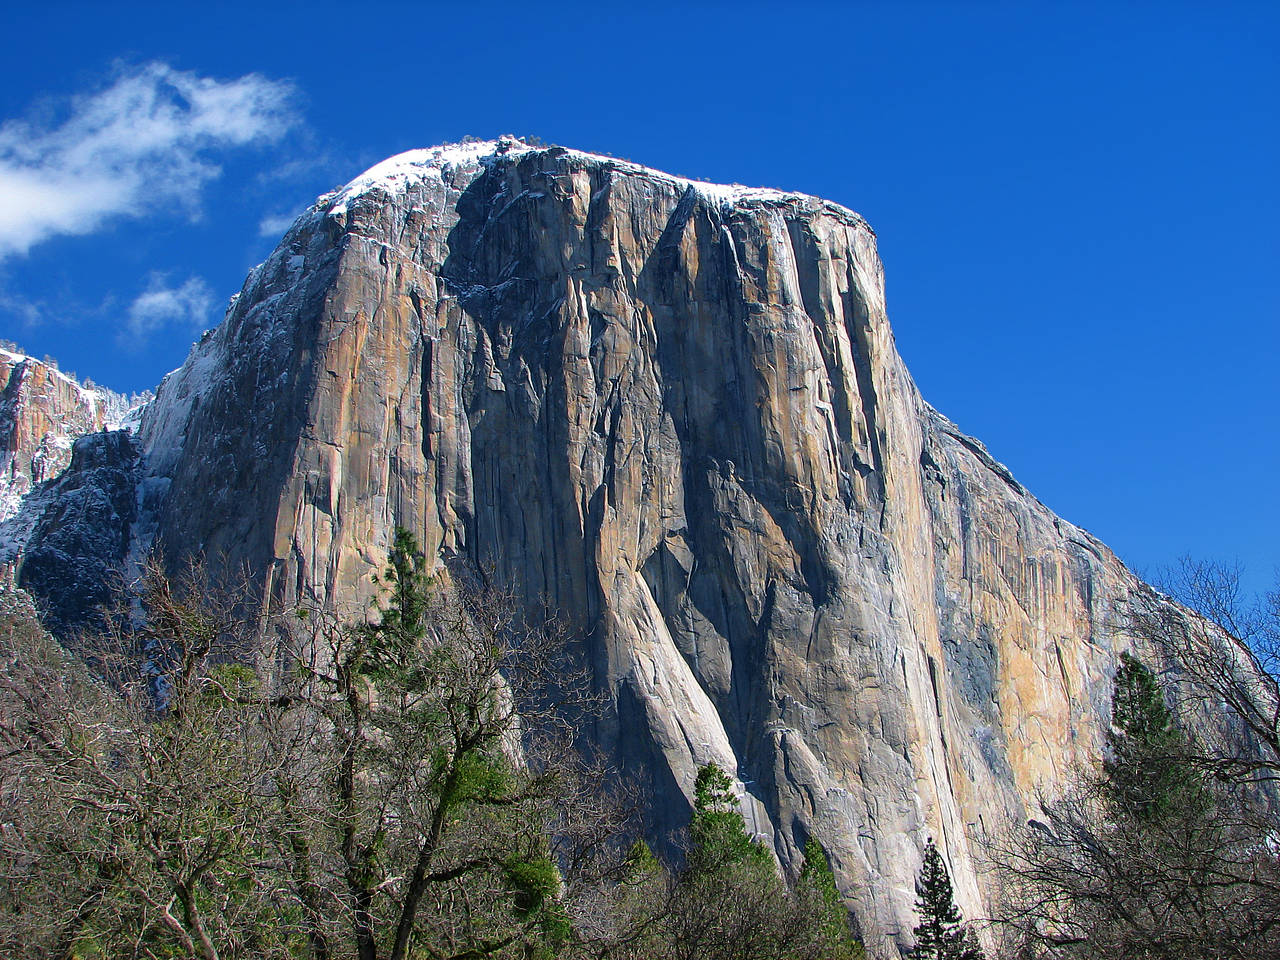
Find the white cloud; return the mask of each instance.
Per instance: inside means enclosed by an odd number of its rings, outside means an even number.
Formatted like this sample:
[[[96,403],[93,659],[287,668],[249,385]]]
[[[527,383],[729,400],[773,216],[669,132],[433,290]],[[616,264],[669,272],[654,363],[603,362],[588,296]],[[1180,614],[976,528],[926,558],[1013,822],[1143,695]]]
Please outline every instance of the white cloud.
[[[74,98],[59,123],[12,119],[0,126],[0,258],[27,252],[33,245],[58,234],[89,234],[113,216],[139,216],[156,207],[174,206],[195,214],[204,185],[222,172],[212,155],[222,149],[277,141],[297,123],[291,84],[251,74],[226,82],[175,69],[162,62],[117,72],[113,84],[98,92]]]
[[[42,322],[44,315],[47,311],[43,304],[13,293],[0,286],[0,310],[16,317],[24,328],[29,328],[37,326]]]
[[[214,301],[212,292],[204,280],[193,276],[179,286],[170,286],[163,274],[153,274],[145,291],[132,301],[127,310],[125,329],[135,342],[140,342],[150,334],[164,327],[176,325],[195,331],[206,327]]]
[[[263,217],[259,224],[259,236],[274,239],[278,239],[293,223],[298,215],[291,213],[271,214]]]

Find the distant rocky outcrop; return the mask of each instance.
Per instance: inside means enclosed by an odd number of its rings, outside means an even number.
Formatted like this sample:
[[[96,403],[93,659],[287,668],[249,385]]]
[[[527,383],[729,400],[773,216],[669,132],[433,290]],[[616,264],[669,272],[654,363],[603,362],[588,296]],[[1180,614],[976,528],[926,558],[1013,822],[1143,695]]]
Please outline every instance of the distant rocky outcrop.
[[[927,835],[936,838],[969,914],[985,912],[974,839],[1035,814],[1073,760],[1099,749],[1128,598],[1140,585],[1101,542],[1046,510],[991,454],[923,401],[894,347],[874,231],[853,211],[810,196],[692,182],[605,157],[502,141],[410,152],[376,167],[304,214],[231,302],[226,318],[160,386],[135,439],[96,439],[29,511],[22,580],[68,623],[87,608],[73,592],[113,558],[130,563],[156,545],[172,558],[193,551],[259,570],[266,602],[368,595],[397,525],[414,529],[434,556],[465,559],[534,602],[547,598],[579,633],[616,709],[592,733],[623,769],[649,786],[658,828],[683,823],[697,765],[714,760],[737,775],[749,821],[791,869],[810,835],[825,846],[870,946],[888,952],[911,942],[913,883]]]
[[[60,371],[50,358],[39,360],[23,353],[11,344],[0,344],[0,511],[0,575],[11,577],[25,561],[23,551],[34,537],[44,553],[27,571],[32,590],[43,598],[47,619],[54,629],[79,624],[108,596],[103,587],[104,573],[121,569],[123,557],[113,550],[96,566],[86,562],[88,541],[120,538],[125,518],[113,512],[101,513],[100,504],[87,502],[82,494],[71,494],[94,474],[98,451],[132,445],[127,439],[151,393],[127,396]],[[69,479],[62,483],[62,475],[75,463]],[[133,483],[128,483],[128,498],[134,498]],[[58,549],[61,558],[56,561],[51,552]],[[116,499],[126,495],[117,489]],[[57,544],[68,547],[63,554]]]
[[[70,463],[72,442],[80,436],[103,428],[107,415],[104,393],[86,388],[48,363],[0,346],[0,464],[0,522],[13,516],[33,486],[60,474]]]

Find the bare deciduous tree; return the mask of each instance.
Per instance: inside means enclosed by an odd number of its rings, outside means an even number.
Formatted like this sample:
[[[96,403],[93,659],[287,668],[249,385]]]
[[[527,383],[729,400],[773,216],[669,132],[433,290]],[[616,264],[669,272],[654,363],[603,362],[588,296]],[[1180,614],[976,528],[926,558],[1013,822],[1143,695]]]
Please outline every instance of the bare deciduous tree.
[[[399,534],[377,603],[354,618],[319,609],[286,609],[264,624],[247,583],[224,590],[194,564],[172,579],[158,561],[149,564],[130,602],[106,614],[102,634],[76,643],[77,657],[48,637],[20,593],[0,595],[0,948],[4,956],[90,960],[111,958],[441,960],[561,958],[797,960],[859,956],[820,846],[798,889],[788,891],[770,855],[746,838],[740,817],[721,809],[694,824],[695,863],[681,874],[664,866],[637,838],[639,805],[607,766],[582,748],[581,730],[600,703],[553,622],[531,623],[502,595],[432,579],[410,536]],[[708,823],[731,826],[713,842]]]
[[[316,922],[310,937],[319,954],[338,950],[341,937],[361,960],[415,956],[462,958],[564,954],[583,938],[571,922],[574,898],[586,898],[622,870],[628,814],[635,808],[618,800],[604,768],[576,748],[577,722],[598,706],[553,622],[533,624],[516,615],[509,597],[432,582],[412,537],[400,532],[383,581],[386,601],[361,622],[351,623],[311,610],[304,619],[306,638],[295,684],[286,699],[295,704],[293,716],[310,734],[306,783],[291,770],[287,790],[297,841],[288,851],[298,899]]]
[[[1185,706],[1205,719],[1197,725],[1204,750],[1191,759],[1223,779],[1266,787],[1272,799],[1280,797],[1280,586],[1261,599],[1250,599],[1242,589],[1240,566],[1184,559],[1158,577],[1159,586],[1194,611],[1190,617],[1152,595],[1138,597],[1129,630],[1161,652],[1166,667],[1161,676]]]
[[[570,922],[570,898],[610,884],[622,868],[633,806],[620,801],[604,767],[573,748],[573,713],[593,706],[562,657],[564,642],[554,630],[524,628],[501,597],[437,589],[426,584],[421,558],[409,547],[394,555],[388,602],[363,621],[343,622],[322,613],[268,625],[285,638],[285,657],[260,656],[261,623],[245,590],[219,590],[196,564],[171,581],[157,560],[145,569],[135,603],[107,613],[103,634],[82,641],[87,663],[69,654],[45,633],[20,593],[5,596],[0,629],[0,785],[7,815],[0,827],[0,907],[6,957],[294,957],[519,956],[568,949],[579,939]],[[298,657],[299,625],[312,644]]]
[[[1172,676],[1183,723],[1176,722],[1157,677],[1126,653],[1117,672],[1107,756],[1077,774],[1061,797],[1044,803],[1045,819],[988,846],[987,857],[1002,882],[1004,897],[998,916],[1011,955],[1041,958],[1258,958],[1280,957],[1280,879],[1274,799],[1268,792],[1274,767],[1268,758],[1266,697],[1271,683],[1241,644],[1201,618],[1189,617],[1153,595],[1139,599],[1132,628],[1148,648],[1164,654],[1166,685]]]
[[[288,956],[287,933],[274,923],[259,839],[269,833],[273,807],[269,779],[282,760],[249,736],[262,700],[254,671],[231,661],[218,663],[218,650],[236,649],[251,628],[237,614],[234,598],[212,589],[195,568],[171,582],[155,561],[144,571],[139,607],[109,614],[90,669],[51,641],[16,597],[7,598],[0,679],[0,773],[10,814],[2,849],[8,908],[25,934],[11,956],[166,956],[174,952],[207,960],[240,956]]]

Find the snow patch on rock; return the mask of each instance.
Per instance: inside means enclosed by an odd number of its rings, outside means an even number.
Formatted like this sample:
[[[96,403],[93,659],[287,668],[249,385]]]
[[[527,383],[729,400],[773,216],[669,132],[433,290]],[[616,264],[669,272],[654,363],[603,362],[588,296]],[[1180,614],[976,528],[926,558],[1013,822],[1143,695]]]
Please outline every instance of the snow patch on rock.
[[[222,326],[208,332],[193,346],[183,365],[165,376],[156,391],[156,399],[141,411],[138,418],[138,432],[147,456],[151,473],[168,474],[180,455],[187,425],[194,407],[214,383],[222,367],[221,332],[226,328]]]
[[[622,173],[670,183],[696,192],[706,200],[728,208],[752,202],[808,201],[845,214],[869,230],[865,220],[856,212],[827,200],[798,192],[731,184],[721,184],[681,177],[629,161],[588,152],[556,147],[533,147],[513,137],[444,145],[407,151],[376,164],[335,193],[324,195],[304,218],[318,209],[332,216],[344,216],[351,200],[377,190],[397,194],[428,179],[441,180],[453,168],[485,166],[501,158],[513,158],[554,149],[576,159],[600,164]]]

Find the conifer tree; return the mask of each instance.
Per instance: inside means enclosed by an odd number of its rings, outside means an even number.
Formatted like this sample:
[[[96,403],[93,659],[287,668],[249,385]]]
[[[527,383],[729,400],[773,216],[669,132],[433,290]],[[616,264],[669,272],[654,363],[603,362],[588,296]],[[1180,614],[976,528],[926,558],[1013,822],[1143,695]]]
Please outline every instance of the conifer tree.
[[[422,955],[453,957],[553,957],[573,934],[548,824],[576,814],[570,797],[581,769],[562,742],[553,709],[537,712],[557,679],[559,639],[522,625],[500,597],[470,596],[432,581],[427,562],[410,532],[398,530],[380,582],[385,597],[360,624],[333,622],[321,610],[305,618],[314,631],[300,646],[313,653],[301,664],[296,701],[305,706],[316,773],[298,785],[290,820],[294,832],[309,839],[290,864],[293,873],[323,887],[314,899],[339,906],[314,913],[313,938],[339,950],[345,940],[359,960],[404,960]],[[528,735],[521,739],[522,764],[509,756],[521,705]],[[334,929],[334,915],[347,929]]]
[[[1083,772],[1045,812],[1049,815],[1006,847],[992,848],[1008,901],[999,907],[1000,921],[1018,955],[1053,960],[1133,960],[1137,958],[1203,958],[1251,960],[1280,957],[1274,932],[1277,920],[1277,861],[1259,837],[1250,798],[1213,777],[1196,759],[1205,755],[1196,740],[1205,720],[1187,730],[1167,703],[1158,677],[1133,655],[1122,654],[1114,677],[1111,722],[1101,769]]]
[[[1107,736],[1109,757],[1104,763],[1107,791],[1119,817],[1150,822],[1174,812],[1200,808],[1207,798],[1198,771],[1185,760],[1188,744],[1165,700],[1160,684],[1154,674],[1140,661],[1127,652],[1122,654],[1114,680],[1112,704],[1112,724]]]
[[[712,762],[700,768],[695,783],[695,808],[690,827],[692,846],[689,865],[693,871],[716,869],[732,863],[749,863],[765,876],[773,878],[776,871],[769,851],[747,833],[745,820],[739,809],[737,798],[732,789],[733,781],[716,763]]]
[[[848,913],[836,885],[834,873],[825,852],[815,837],[811,836],[806,843],[804,850],[804,864],[800,877],[799,894],[811,897],[811,903],[803,905],[815,920],[823,957],[829,960],[857,960],[866,956],[864,949],[851,933]]]
[[[959,909],[954,901],[950,876],[941,855],[930,837],[927,842],[924,860],[917,882],[916,910],[922,922],[914,928],[917,943],[912,956],[921,960],[982,960],[983,955],[972,932],[964,923]]]

